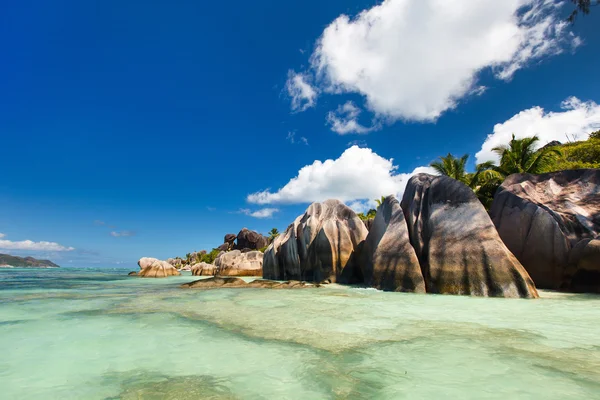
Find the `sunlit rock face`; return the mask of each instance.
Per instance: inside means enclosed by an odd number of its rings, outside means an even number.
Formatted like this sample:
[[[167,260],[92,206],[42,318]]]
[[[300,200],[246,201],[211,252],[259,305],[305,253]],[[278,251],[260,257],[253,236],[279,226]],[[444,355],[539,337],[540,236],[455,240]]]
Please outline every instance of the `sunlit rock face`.
[[[382,204],[378,207],[376,216],[372,222],[362,251],[361,266],[365,284],[382,290],[425,293],[425,285],[419,262],[414,249],[411,244],[407,226],[403,212],[399,202],[394,196],[388,196]]]
[[[411,242],[419,260],[428,293],[457,294],[504,297],[521,297],[530,298],[538,296],[534,283],[522,265],[503,243],[486,211],[471,189],[462,183],[448,177],[417,174],[410,179],[403,197],[401,205],[405,215]]]
[[[156,278],[180,275],[180,272],[173,266],[167,262],[159,260],[155,258],[143,257],[138,262],[140,269],[138,275],[141,277],[152,277]]]
[[[360,249],[368,233],[367,228],[354,211],[337,200],[328,200],[322,203],[314,203],[309,206],[305,213],[297,218],[287,229],[284,233],[277,237],[265,252],[263,266],[263,276],[267,279],[285,280],[290,279],[297,280],[343,282],[349,283],[357,279],[356,275],[360,269],[358,257]]]
[[[191,268],[191,271],[193,276],[211,276],[215,274],[216,273],[216,269],[215,265],[206,263],[204,262],[194,264]]]
[[[221,276],[263,276],[263,254],[259,251],[251,251],[242,253],[240,250],[234,250],[232,251],[220,253],[213,263],[216,268],[215,274]]]
[[[557,172],[539,175],[515,174],[508,177],[499,188],[491,208],[490,214],[502,239],[523,265],[540,288],[560,289],[574,291],[600,292],[600,252],[598,252],[598,243],[600,236],[600,169],[582,169]]]

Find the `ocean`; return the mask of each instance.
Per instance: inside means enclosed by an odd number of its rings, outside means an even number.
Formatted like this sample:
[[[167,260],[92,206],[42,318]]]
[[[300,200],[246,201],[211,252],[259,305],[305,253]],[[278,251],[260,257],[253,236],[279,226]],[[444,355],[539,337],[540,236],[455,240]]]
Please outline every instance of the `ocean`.
[[[199,278],[188,275],[162,279],[145,279],[126,276],[130,269],[13,269],[0,269],[0,399],[441,399],[600,399],[600,296],[540,291],[541,299],[532,300],[393,293],[337,285],[297,290],[242,289],[182,290],[179,285]]]

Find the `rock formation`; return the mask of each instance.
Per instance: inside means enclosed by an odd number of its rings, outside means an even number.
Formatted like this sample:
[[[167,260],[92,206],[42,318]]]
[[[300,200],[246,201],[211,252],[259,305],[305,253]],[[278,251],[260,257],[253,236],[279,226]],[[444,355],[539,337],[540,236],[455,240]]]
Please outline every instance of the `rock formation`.
[[[358,251],[368,232],[364,224],[353,210],[336,200],[328,200],[322,203],[314,203],[310,205],[305,213],[297,218],[287,229],[284,233],[278,236],[264,253],[263,277],[270,279],[284,280],[288,279],[313,281],[318,282],[326,280],[346,282],[351,282],[359,278]]]
[[[189,283],[184,284],[179,287],[184,288],[206,289],[221,288],[260,288],[283,289],[288,289],[311,288],[319,287],[319,285],[306,284],[306,282],[294,281],[281,282],[261,279],[252,281],[249,284],[242,279],[229,277],[230,278],[212,277],[214,278],[203,279]]]
[[[600,292],[600,255],[598,251],[598,245],[600,238],[600,170],[595,169],[562,171],[540,175],[516,174],[509,176],[500,187],[494,199],[490,212],[491,216],[502,239],[527,270],[539,288],[544,288],[591,292]]]
[[[220,276],[263,276],[263,253],[256,251],[251,251],[242,253],[239,249],[227,252],[223,252],[218,255],[214,262],[214,266],[216,267],[216,274]]]
[[[177,269],[167,262],[159,260],[155,258],[143,257],[138,262],[140,269],[138,275],[141,277],[166,277],[171,276],[180,275],[180,273]]]
[[[405,291],[421,293],[425,293],[425,285],[418,259],[410,241],[408,229],[402,209],[397,199],[393,196],[388,196],[382,204],[378,207],[376,216],[372,223],[363,249],[362,260],[364,283],[374,288],[393,291]]]
[[[215,275],[216,271],[216,269],[215,265],[206,263],[204,262],[200,262],[202,263],[198,263],[194,264],[191,268],[191,271],[193,276],[211,276]]]
[[[269,239],[266,237],[255,231],[248,230],[247,228],[243,228],[237,235],[237,244],[235,245],[235,249],[241,250],[246,248],[252,250],[257,250],[266,247],[269,243]]]
[[[523,267],[501,240],[488,214],[471,189],[462,183],[448,177],[417,174],[410,179],[403,197],[401,205],[405,215],[411,242],[419,261],[428,293],[459,294],[505,297],[521,297],[530,298],[538,296],[533,282]]]

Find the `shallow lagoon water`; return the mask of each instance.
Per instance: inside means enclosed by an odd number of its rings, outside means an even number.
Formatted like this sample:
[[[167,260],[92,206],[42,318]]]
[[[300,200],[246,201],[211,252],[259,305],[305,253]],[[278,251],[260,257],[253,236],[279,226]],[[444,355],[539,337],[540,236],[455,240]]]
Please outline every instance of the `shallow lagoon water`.
[[[0,269],[0,399],[421,399],[453,398],[468,399],[600,399],[600,296],[542,292],[539,300],[502,299],[391,293],[335,285],[305,290],[223,289],[204,291],[178,288],[179,284],[197,279],[189,275],[162,279],[143,279],[126,276],[127,270],[59,269]]]

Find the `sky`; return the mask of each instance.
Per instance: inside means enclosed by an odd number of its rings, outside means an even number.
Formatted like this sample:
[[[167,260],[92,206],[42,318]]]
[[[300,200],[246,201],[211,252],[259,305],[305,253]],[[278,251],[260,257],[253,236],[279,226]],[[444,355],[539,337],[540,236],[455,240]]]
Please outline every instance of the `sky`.
[[[600,36],[600,9],[570,24],[565,20],[574,5],[556,0],[386,0],[382,2],[337,0],[200,2],[196,1],[20,1],[4,1],[0,7],[0,116],[1,161],[0,196],[0,253],[48,258],[63,266],[102,267],[135,266],[142,255],[164,259],[218,246],[226,233],[236,233],[244,227],[264,233],[275,227],[282,231],[313,202],[336,197],[360,212],[371,207],[380,195],[402,195],[407,179],[416,172],[432,172],[428,165],[442,154],[470,155],[469,164],[495,159],[491,149],[511,138],[538,134],[540,142],[577,140],[600,128]]]

